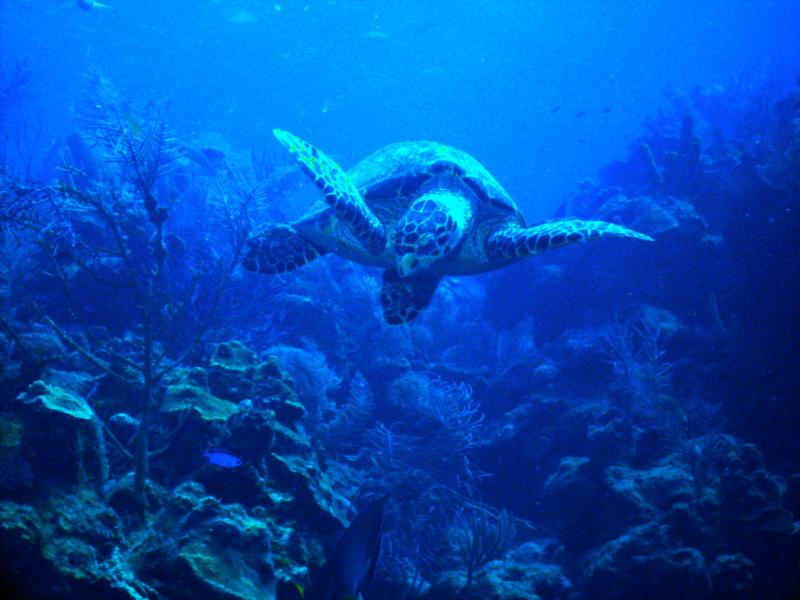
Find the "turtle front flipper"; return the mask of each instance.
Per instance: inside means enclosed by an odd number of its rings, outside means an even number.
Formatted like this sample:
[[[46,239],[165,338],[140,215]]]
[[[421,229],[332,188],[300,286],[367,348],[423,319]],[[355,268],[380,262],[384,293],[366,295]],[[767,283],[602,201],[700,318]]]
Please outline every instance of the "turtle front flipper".
[[[334,208],[337,218],[346,223],[352,233],[370,253],[377,255],[382,253],[385,247],[386,237],[383,225],[367,206],[358,190],[347,175],[338,164],[313,146],[288,132],[276,129],[272,132],[280,143],[293,155],[323,193],[325,201]]]
[[[420,312],[429,305],[440,280],[440,276],[424,273],[401,278],[394,269],[384,271],[382,278],[383,282],[380,297],[386,322],[391,325],[398,325],[409,322],[416,318]]]
[[[460,193],[444,189],[436,189],[424,194],[414,201],[397,223],[392,242],[396,257],[396,268],[400,277],[407,277],[425,270],[435,261],[450,255],[461,243],[472,216],[472,211],[469,200]]]
[[[495,259],[509,259],[526,257],[569,244],[606,237],[625,237],[653,241],[652,237],[618,225],[601,221],[586,221],[573,219],[545,223],[530,228],[508,227],[492,234],[486,241],[486,250],[489,257]]]
[[[325,249],[305,239],[290,225],[283,224],[271,228],[262,233],[247,240],[248,252],[242,261],[242,265],[248,270],[264,274],[277,274],[292,271],[304,265],[327,252]]]

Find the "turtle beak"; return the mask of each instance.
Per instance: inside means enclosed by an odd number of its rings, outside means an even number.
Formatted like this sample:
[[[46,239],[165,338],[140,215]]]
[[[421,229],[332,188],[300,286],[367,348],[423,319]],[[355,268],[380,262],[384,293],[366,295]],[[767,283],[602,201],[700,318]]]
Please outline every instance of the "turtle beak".
[[[438,257],[430,255],[420,255],[413,252],[409,252],[397,257],[396,268],[398,273],[401,278],[412,276],[429,268],[430,266]]]
[[[421,267],[419,259],[412,253],[408,253],[397,257],[396,268],[400,277],[407,277],[419,271]]]

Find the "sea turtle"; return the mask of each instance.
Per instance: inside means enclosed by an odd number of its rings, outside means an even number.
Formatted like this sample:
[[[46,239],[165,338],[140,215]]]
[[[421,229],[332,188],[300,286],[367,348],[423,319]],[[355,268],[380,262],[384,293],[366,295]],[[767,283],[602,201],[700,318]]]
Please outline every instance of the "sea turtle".
[[[317,202],[306,216],[294,223],[277,225],[248,240],[248,252],[242,263],[249,270],[270,275],[291,271],[328,252],[367,265],[384,268],[380,297],[386,322],[395,325],[412,321],[429,303],[442,276],[475,274],[497,269],[528,256],[571,243],[603,237],[627,237],[652,241],[649,236],[612,223],[571,219],[547,222],[529,228],[510,195],[478,161],[464,151],[433,142],[405,142],[388,145],[359,162],[348,173],[315,147],[288,132],[275,129],[275,137],[295,158],[321,191],[325,202]]]

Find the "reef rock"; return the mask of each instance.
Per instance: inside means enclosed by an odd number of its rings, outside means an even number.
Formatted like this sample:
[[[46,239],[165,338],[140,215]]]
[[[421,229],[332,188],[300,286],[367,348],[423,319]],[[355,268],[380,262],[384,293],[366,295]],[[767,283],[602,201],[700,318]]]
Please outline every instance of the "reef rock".
[[[35,481],[39,484],[58,482],[64,484],[73,485],[92,480],[102,484],[108,476],[108,465],[103,431],[92,409],[83,397],[38,379],[29,386],[27,390],[18,396],[16,408],[22,418],[24,442],[21,455],[34,469]]]
[[[690,202],[671,196],[642,196],[630,198],[621,193],[606,200],[599,208],[593,217],[612,222],[621,222],[632,228],[652,236],[658,236],[667,232],[679,232],[685,236],[700,238],[707,234],[708,226]]]
[[[660,597],[689,598],[703,598],[709,596],[711,584],[702,553],[694,548],[679,546],[671,540],[666,527],[653,524],[647,524],[632,529],[625,534],[605,544],[589,554],[581,570],[583,574],[580,585],[588,597],[608,599],[651,599],[656,589]]]
[[[244,508],[237,504],[224,504],[214,497],[206,495],[202,485],[191,482],[182,485],[175,490],[166,506],[155,516],[135,551],[132,561],[143,578],[154,582],[161,596],[172,598],[205,598],[213,600],[261,600],[274,598],[275,576],[272,559],[271,534],[268,521],[250,516]]]
[[[25,405],[32,407],[41,414],[56,415],[60,418],[74,419],[88,421],[93,418],[92,410],[83,398],[59,387],[50,385],[40,380],[30,385],[27,391],[16,398]]]
[[[573,591],[573,585],[565,575],[561,567],[552,560],[551,553],[553,544],[551,540],[538,540],[525,543],[513,549],[501,560],[495,560],[488,563],[476,572],[472,586],[466,587],[466,576],[463,570],[445,571],[441,577],[422,597],[427,600],[547,600],[566,599],[570,597]]]
[[[236,405],[232,402],[216,396],[208,389],[208,380],[205,371],[199,367],[179,370],[167,388],[164,400],[160,410],[167,413],[189,411],[195,413],[204,421],[226,421],[236,410]]]

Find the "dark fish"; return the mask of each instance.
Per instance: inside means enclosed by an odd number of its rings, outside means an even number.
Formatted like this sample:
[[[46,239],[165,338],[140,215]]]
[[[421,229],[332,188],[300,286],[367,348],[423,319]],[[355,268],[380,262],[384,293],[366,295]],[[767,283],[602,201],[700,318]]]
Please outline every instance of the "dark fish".
[[[343,533],[339,541],[303,596],[304,600],[354,600],[369,583],[373,577],[379,559],[382,523],[385,505],[389,496],[388,494],[367,505],[355,518],[350,525]]]
[[[603,109],[602,112],[606,114],[610,113],[612,110],[612,108],[611,107],[607,107]]]
[[[555,105],[557,106],[552,107],[550,111],[551,114],[554,114],[560,111],[561,110],[561,106],[559,105]]]
[[[575,118],[583,118],[587,113],[587,111],[586,110],[582,110],[575,113]]]
[[[239,467],[242,463],[241,459],[229,451],[222,449],[209,449],[202,454],[210,464],[224,468],[234,468]]]

